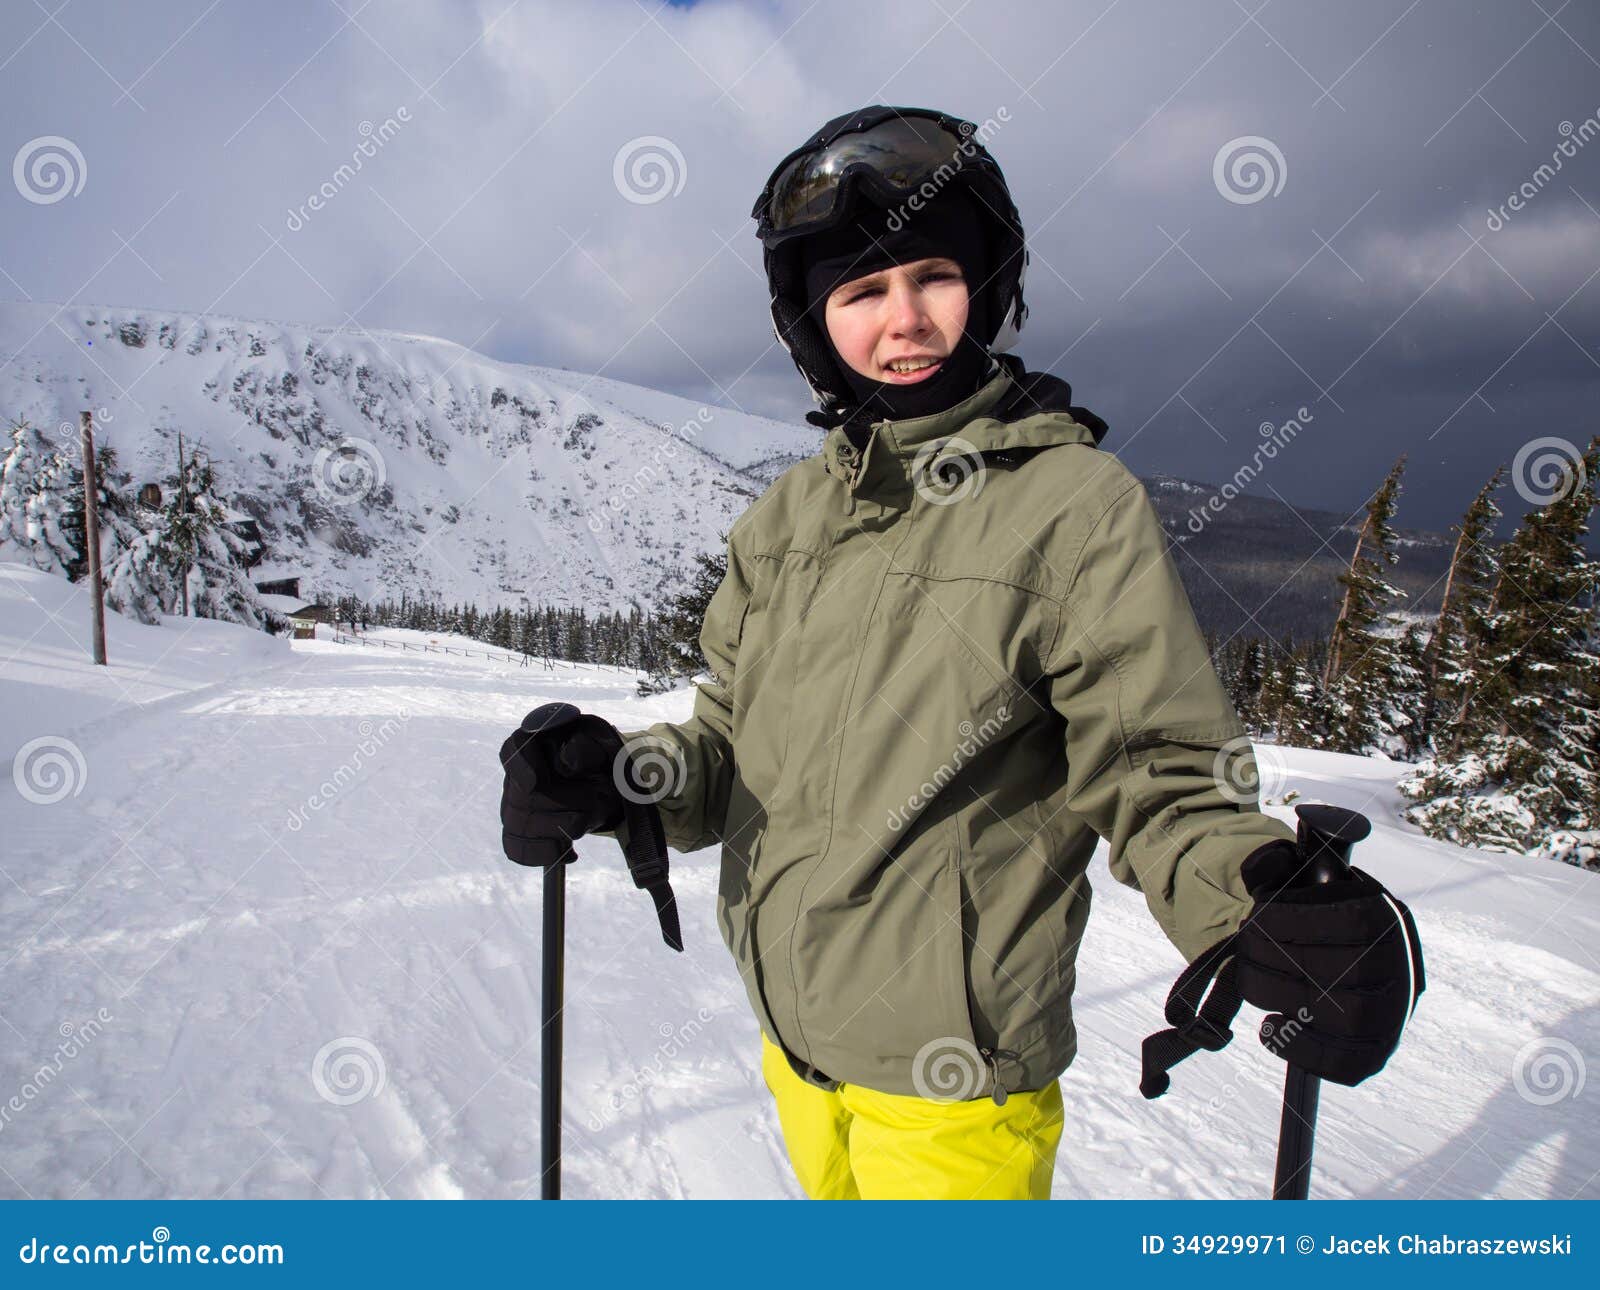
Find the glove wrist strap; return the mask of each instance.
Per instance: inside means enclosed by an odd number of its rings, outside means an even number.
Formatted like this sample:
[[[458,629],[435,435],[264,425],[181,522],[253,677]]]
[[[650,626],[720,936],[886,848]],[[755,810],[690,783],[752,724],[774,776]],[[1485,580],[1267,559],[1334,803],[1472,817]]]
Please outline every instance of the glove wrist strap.
[[[1230,1027],[1243,1001],[1236,982],[1235,933],[1215,943],[1188,965],[1172,987],[1166,1003],[1165,1016],[1171,1028],[1146,1037],[1142,1043],[1142,1070],[1140,1092],[1147,1100],[1162,1096],[1170,1086],[1169,1069],[1199,1050],[1219,1051],[1232,1040]]]

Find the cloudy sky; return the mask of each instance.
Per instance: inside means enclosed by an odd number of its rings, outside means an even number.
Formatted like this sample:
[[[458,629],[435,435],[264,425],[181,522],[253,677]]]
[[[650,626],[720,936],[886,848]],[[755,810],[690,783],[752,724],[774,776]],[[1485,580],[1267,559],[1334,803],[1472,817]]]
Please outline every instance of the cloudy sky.
[[[0,298],[184,310],[440,335],[498,358],[572,368],[791,419],[810,407],[803,383],[773,338],[749,207],[772,165],[828,117],[869,102],[922,105],[1001,125],[991,139],[1030,233],[1029,321],[1016,352],[1062,377],[1113,427],[1106,444],[1135,469],[1220,482],[1252,459],[1262,427],[1310,411],[1307,428],[1250,488],[1301,505],[1358,508],[1402,450],[1410,455],[1400,523],[1447,527],[1491,470],[1543,436],[1584,444],[1600,427],[1600,13],[1582,1],[1050,0],[952,0],[866,4],[852,0],[274,0],[163,0],[9,0],[0,10],[0,106],[13,182],[0,193]],[[313,208],[307,204],[367,140],[360,171]]]

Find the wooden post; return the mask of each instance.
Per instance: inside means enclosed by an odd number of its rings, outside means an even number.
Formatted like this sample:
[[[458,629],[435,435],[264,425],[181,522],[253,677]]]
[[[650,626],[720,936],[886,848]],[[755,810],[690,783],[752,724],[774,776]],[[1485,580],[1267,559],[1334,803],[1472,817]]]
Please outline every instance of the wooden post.
[[[103,589],[97,507],[98,482],[93,439],[92,412],[85,409],[80,415],[81,443],[84,479],[85,537],[92,610],[93,664],[107,665],[104,616]]]
[[[180,496],[180,516],[186,516],[188,512],[187,482],[184,459],[183,438],[180,430],[178,437],[178,461]],[[181,604],[182,614],[186,619],[189,615],[189,592],[188,587],[190,564],[186,559],[181,579]]]

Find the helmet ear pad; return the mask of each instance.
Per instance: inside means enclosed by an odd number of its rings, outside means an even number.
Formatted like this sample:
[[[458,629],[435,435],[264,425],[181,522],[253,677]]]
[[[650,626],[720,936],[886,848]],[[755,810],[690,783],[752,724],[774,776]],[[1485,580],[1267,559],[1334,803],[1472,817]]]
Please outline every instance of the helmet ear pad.
[[[768,271],[774,291],[771,307],[776,333],[823,407],[840,406],[849,400],[850,386],[834,358],[832,349],[816,318],[799,303],[806,297],[799,269],[799,257],[794,246],[767,251]]]

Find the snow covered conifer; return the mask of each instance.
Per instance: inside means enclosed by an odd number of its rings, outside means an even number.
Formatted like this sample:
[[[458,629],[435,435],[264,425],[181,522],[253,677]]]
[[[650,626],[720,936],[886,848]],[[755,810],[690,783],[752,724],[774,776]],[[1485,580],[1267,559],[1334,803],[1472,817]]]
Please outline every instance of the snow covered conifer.
[[[69,456],[23,417],[12,423],[0,467],[0,557],[30,564],[35,568],[73,578],[84,562],[81,513],[82,475]],[[71,510],[75,492],[80,509],[76,517]]]
[[[1520,852],[1549,851],[1557,835],[1580,838],[1600,830],[1600,660],[1595,622],[1600,563],[1588,555],[1583,542],[1596,501],[1595,474],[1600,468],[1600,436],[1566,465],[1562,478],[1544,504],[1530,512],[1503,549],[1481,652],[1468,677],[1460,728],[1467,733],[1455,755],[1423,762],[1399,787],[1416,802],[1406,816],[1435,836],[1462,843]],[[1555,849],[1576,864],[1582,846]]]
[[[1506,471],[1502,465],[1474,498],[1456,529],[1458,535],[1448,571],[1440,611],[1424,654],[1424,704],[1421,735],[1438,747],[1447,741],[1458,742],[1461,733],[1458,722],[1486,632],[1486,619],[1499,564],[1493,541],[1493,527],[1503,513],[1494,500]]]
[[[726,554],[717,552],[697,554],[694,577],[688,588],[667,601],[657,616],[662,654],[659,666],[638,686],[641,694],[658,693],[707,670],[708,666],[699,645],[699,636],[709,602],[726,574]]]
[[[1403,740],[1399,734],[1411,721],[1397,705],[1396,694],[1404,682],[1400,644],[1401,624],[1386,607],[1406,594],[1384,577],[1384,566],[1398,563],[1397,534],[1390,523],[1395,512],[1406,459],[1403,453],[1366,506],[1366,514],[1348,569],[1338,577],[1346,592],[1330,639],[1328,658],[1321,681],[1335,702],[1331,747],[1345,752],[1396,751]]]

